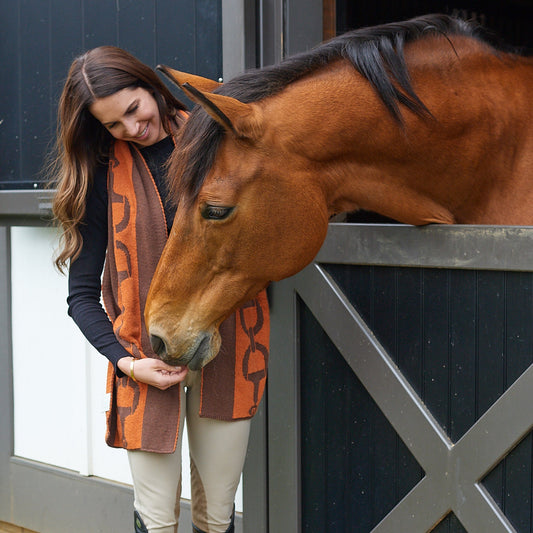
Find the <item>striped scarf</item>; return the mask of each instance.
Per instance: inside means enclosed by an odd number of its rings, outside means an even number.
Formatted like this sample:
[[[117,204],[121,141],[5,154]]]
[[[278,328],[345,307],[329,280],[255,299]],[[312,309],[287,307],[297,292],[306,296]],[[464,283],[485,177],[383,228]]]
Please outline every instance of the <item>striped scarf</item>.
[[[134,358],[157,357],[151,347],[145,326],[143,313],[150,282],[167,239],[167,226],[162,202],[154,180],[142,156],[135,146],[122,141],[115,141],[109,163],[108,178],[108,247],[102,287],[104,303],[119,342]],[[253,417],[264,392],[266,380],[269,339],[269,313],[266,292],[264,291],[221,324],[222,347],[218,355],[202,369],[200,416],[228,421]],[[110,363],[108,371],[107,392],[111,393],[111,402],[107,417],[106,444],[116,447],[166,453],[174,452],[178,438],[180,411],[180,384],[163,391],[132,379],[128,376],[118,377]]]

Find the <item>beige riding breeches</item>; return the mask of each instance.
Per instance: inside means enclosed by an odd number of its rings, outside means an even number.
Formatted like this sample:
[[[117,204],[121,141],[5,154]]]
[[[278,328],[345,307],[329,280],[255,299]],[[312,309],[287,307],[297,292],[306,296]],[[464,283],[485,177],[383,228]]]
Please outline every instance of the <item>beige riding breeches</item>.
[[[187,424],[191,469],[191,499],[192,518],[194,525],[207,533],[224,533],[230,525],[235,496],[246,455],[251,420],[243,420],[227,422],[199,417],[201,373],[190,371],[181,389],[182,416],[180,422],[179,441],[173,454],[162,454],[140,451],[127,451],[134,485],[135,508],[140,514],[150,533],[176,533],[178,528],[179,509],[181,490],[181,442],[184,420]]]

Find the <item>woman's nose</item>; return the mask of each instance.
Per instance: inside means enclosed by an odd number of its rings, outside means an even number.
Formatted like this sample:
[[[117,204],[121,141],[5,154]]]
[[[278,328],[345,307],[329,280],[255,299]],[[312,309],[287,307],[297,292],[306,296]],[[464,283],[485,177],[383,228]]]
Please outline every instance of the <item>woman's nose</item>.
[[[124,123],[124,128],[127,135],[131,137],[135,137],[138,133],[138,124],[136,120],[129,120]]]

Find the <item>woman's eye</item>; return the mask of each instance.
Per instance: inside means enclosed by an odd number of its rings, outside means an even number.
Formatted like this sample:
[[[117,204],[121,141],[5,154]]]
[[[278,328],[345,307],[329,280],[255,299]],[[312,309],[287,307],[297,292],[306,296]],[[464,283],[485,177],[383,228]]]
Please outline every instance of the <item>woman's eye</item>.
[[[201,211],[201,214],[204,219],[211,220],[222,220],[228,217],[234,209],[234,207],[230,207],[210,205],[204,205]]]

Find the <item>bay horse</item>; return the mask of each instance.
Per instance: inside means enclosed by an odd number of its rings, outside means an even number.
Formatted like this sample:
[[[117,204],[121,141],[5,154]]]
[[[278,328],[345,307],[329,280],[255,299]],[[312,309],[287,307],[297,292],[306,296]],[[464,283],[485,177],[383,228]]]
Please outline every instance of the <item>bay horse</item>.
[[[196,103],[169,163],[169,176],[178,207],[174,225],[152,282],[144,315],[155,351],[168,363],[200,367],[217,354],[220,343],[217,328],[226,316],[271,283],[297,273],[313,260],[325,238],[331,215],[362,208],[410,225],[441,224],[533,225],[533,130],[532,125],[533,59],[496,49],[479,36],[476,26],[444,15],[428,15],[402,22],[355,30],[275,65],[242,74],[223,85],[165,67],[159,68]]]

